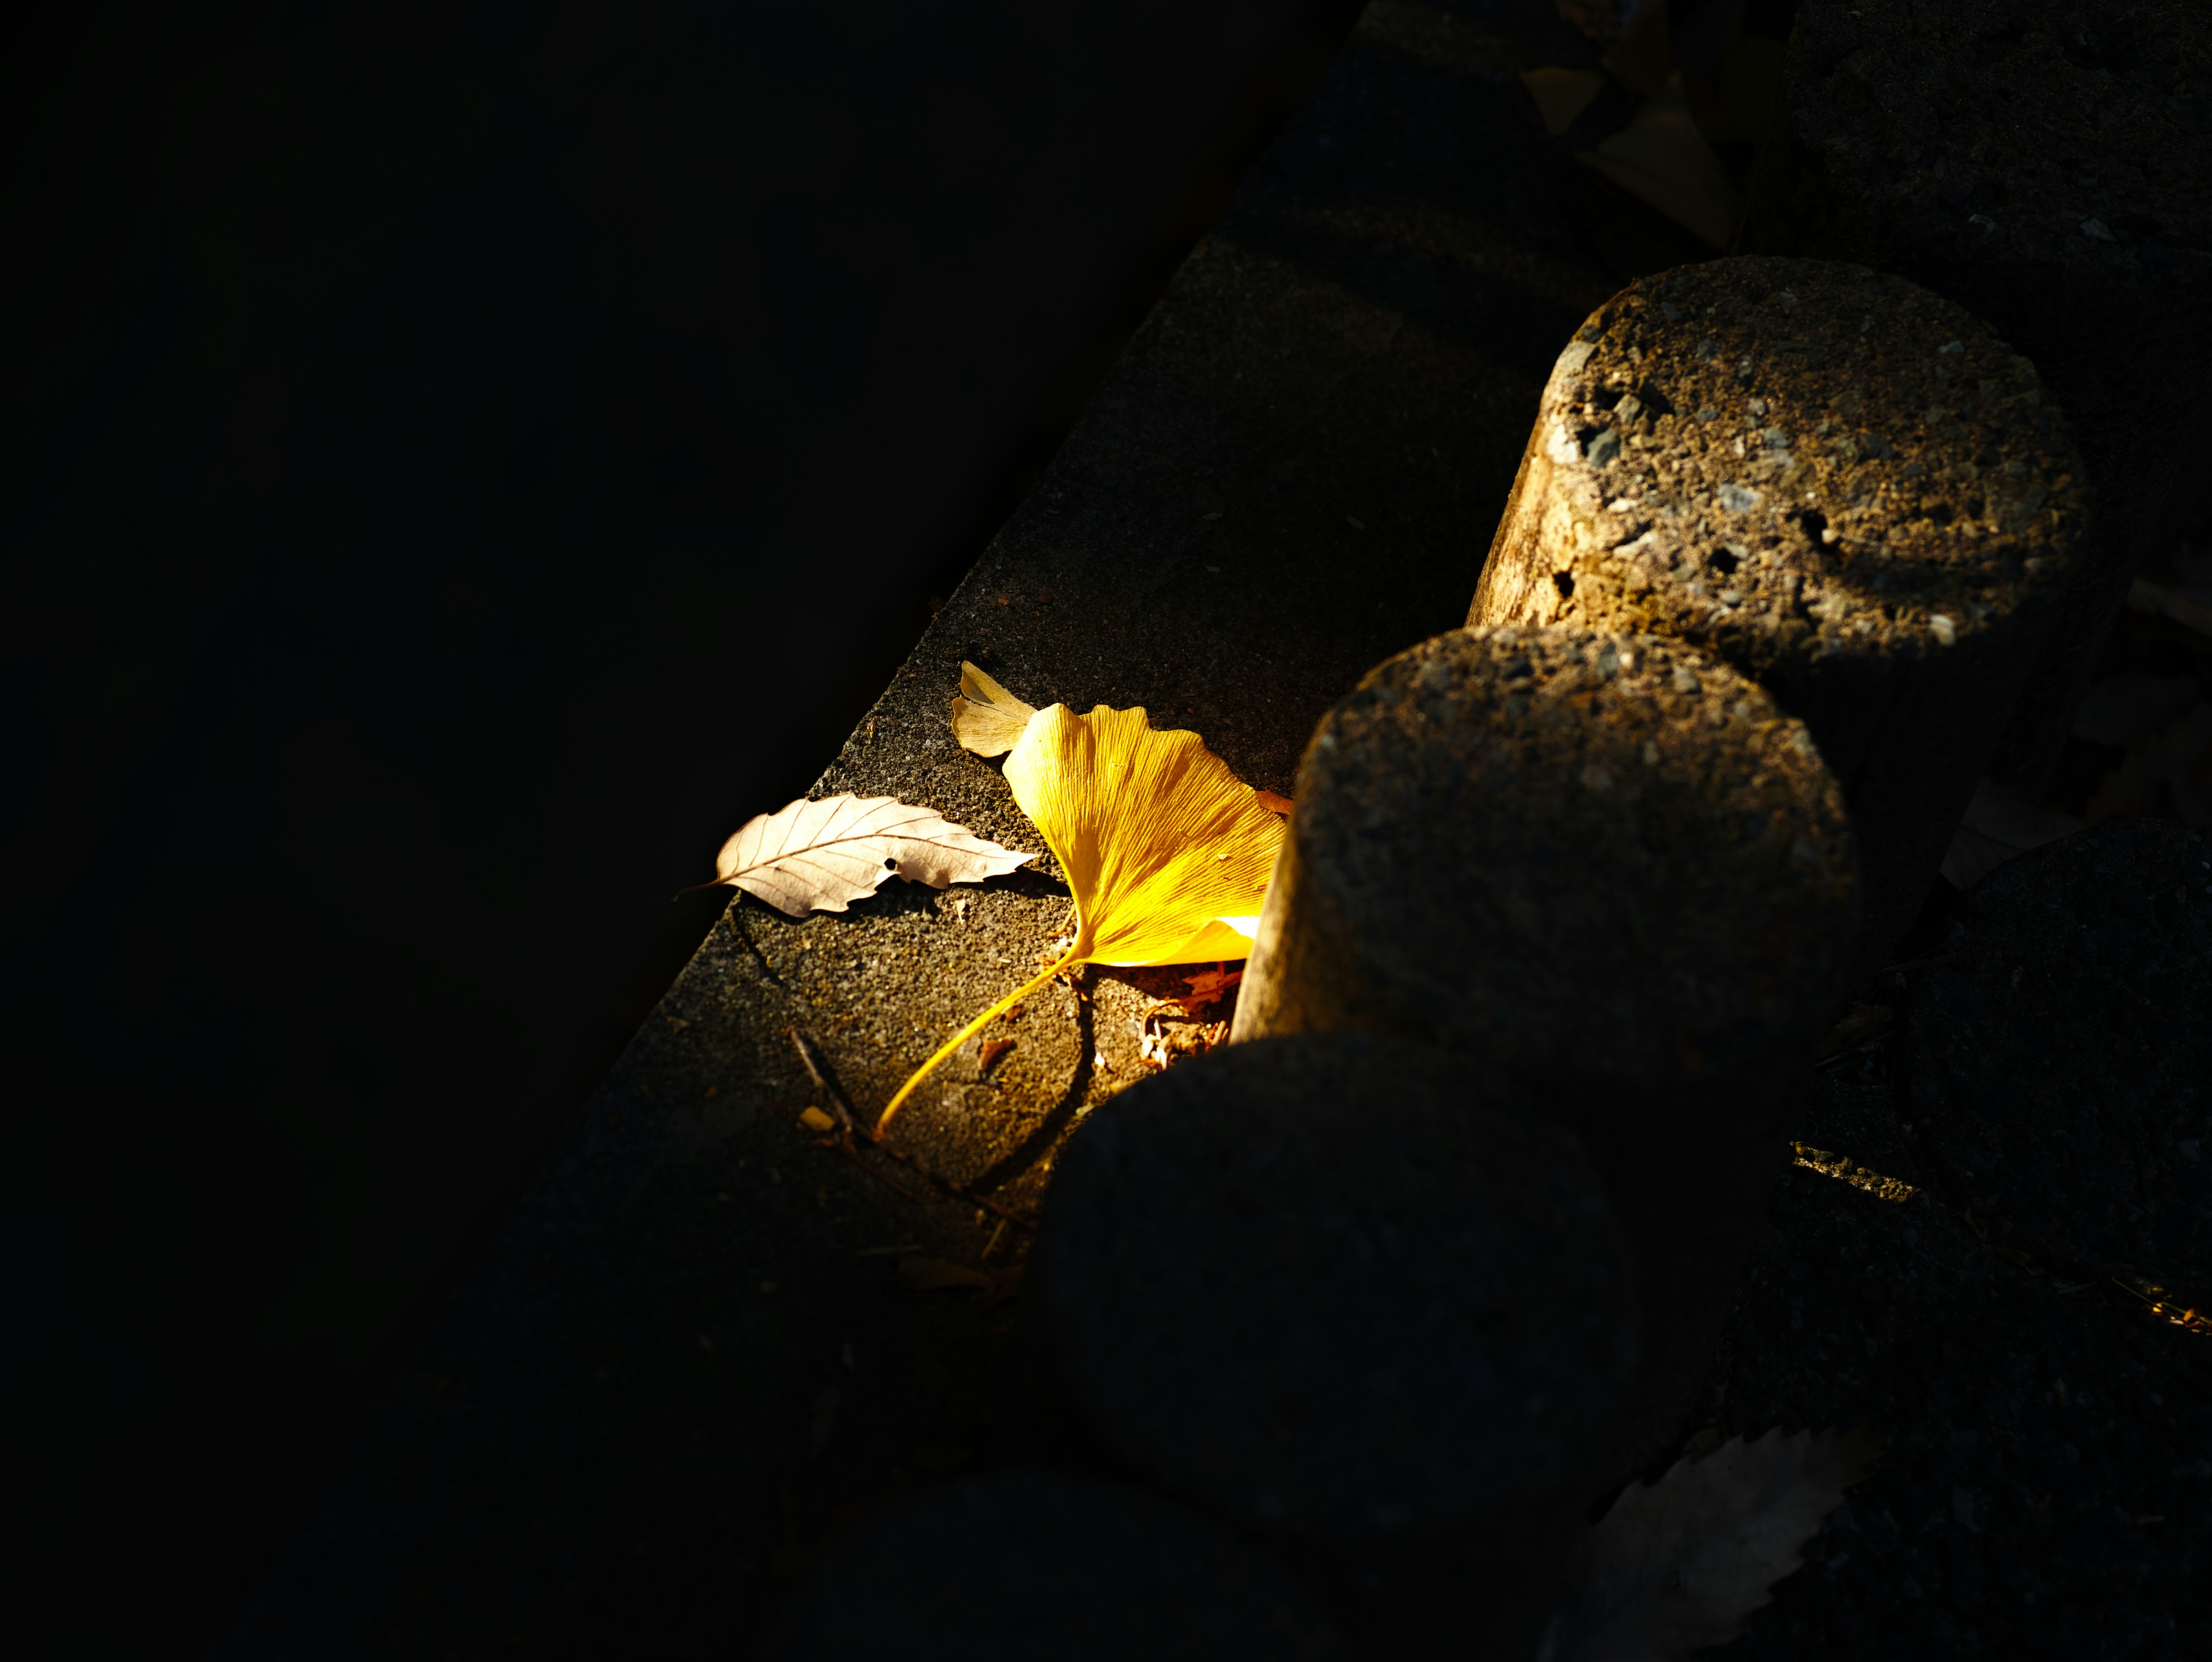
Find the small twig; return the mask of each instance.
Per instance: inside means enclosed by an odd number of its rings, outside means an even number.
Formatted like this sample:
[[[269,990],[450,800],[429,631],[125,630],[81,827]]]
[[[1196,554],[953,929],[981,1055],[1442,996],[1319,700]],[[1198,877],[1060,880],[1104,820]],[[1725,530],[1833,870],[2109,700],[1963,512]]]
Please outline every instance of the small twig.
[[[1036,1226],[1030,1219],[972,1190],[966,1184],[933,1172],[904,1151],[880,1143],[876,1148],[905,1166],[910,1172],[948,1196],[979,1208],[1028,1233],[1034,1233]]]
[[[918,1198],[860,1157],[858,1146],[861,1135],[856,1115],[842,1089],[838,1086],[817,1044],[803,1030],[794,1026],[789,1032],[797,1051],[841,1128],[835,1145],[863,1169],[907,1198]],[[935,1172],[903,1151],[877,1141],[875,1147],[917,1177],[948,1196],[979,1208],[1033,1233],[1036,1226],[1030,1220],[970,1190],[966,1184]]]
[[[836,1084],[816,1042],[802,1029],[795,1026],[788,1032],[803,1062],[839,1123],[848,1144],[860,1134],[857,1117],[842,1089]]]

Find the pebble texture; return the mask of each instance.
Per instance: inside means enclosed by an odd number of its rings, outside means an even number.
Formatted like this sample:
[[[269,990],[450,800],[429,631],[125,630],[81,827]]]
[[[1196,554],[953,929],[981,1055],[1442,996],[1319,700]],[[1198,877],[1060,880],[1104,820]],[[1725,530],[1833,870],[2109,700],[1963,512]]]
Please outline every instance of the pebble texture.
[[[1788,64],[1787,124],[1764,149],[1741,245],[1747,251],[1824,255],[1899,272],[1972,309],[2036,363],[2074,423],[2101,499],[2096,536],[1996,759],[2000,771],[2033,783],[2053,759],[2132,569],[2174,534],[2212,428],[2199,391],[2212,367],[2212,15],[2197,0],[2092,9],[2064,0],[1961,0],[1936,7],[1909,0],[1810,0],[1799,7]]]
[[[1844,789],[1857,832],[1866,892],[1865,971],[1910,927],[2073,578],[2090,514],[2085,470],[2033,366],[1963,310],[1902,279],[1824,262],[1741,258],[1686,267],[1635,283],[1586,321],[1558,362],[1468,616],[1471,623],[1552,623],[1674,636],[1729,660],[1806,722]]]
[[[911,1497],[884,1511],[842,1543],[803,1591],[763,1662],[854,1662],[897,1656],[921,1662],[1032,1662],[1041,1658],[1094,1662],[1212,1662],[1229,1656],[1263,1662],[1338,1662],[1350,1653],[1287,1569],[1219,1525],[1133,1487],[1036,1470],[1006,1470]]]
[[[1346,1606],[1346,1627],[1421,1651],[1480,1640],[1501,1655],[1534,1654],[1569,1541],[1595,1479],[1592,1455],[1620,1410],[1638,1365],[1634,1269],[1599,1178],[1575,1141],[1516,1088],[1429,1047],[1364,1034],[1312,1034],[1217,1050],[1131,1090],[1072,1138],[1048,1202],[1033,1272],[1041,1320],[1073,1403],[1101,1441],[1132,1470],[1282,1544]]]
[[[1936,1151],[1960,1202],[2002,1247],[2026,1252],[2077,1278],[2120,1277],[2166,1287],[2189,1303],[2212,1302],[2212,840],[2169,820],[2111,821],[2005,865],[1971,892],[1971,917],[1957,928],[1943,955],[1913,984],[1914,1026],[1897,1051],[1900,1111]]]
[[[1765,1197],[1784,1157],[1779,1123],[1790,1084],[1832,1019],[1856,922],[1855,859],[1841,792],[1804,728],[1728,667],[1671,641],[1486,627],[1445,634],[1383,663],[1326,716],[1305,753],[1291,821],[1242,992],[1234,1037],[1347,1030],[1395,1032],[1492,1062],[1534,1084],[1583,1140],[1608,1183],[1647,1269],[1647,1367],[1616,1463],[1626,1472],[1675,1445]]]

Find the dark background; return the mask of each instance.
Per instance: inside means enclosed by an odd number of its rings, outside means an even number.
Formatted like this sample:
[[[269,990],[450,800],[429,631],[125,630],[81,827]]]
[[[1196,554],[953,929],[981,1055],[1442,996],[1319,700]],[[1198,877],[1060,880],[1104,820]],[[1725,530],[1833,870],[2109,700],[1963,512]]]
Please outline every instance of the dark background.
[[[1130,327],[1322,68],[1358,8],[1346,0],[569,6],[106,5],[75,0],[18,25],[5,72],[7,229],[4,691],[7,1154],[0,1165],[8,1515],[2,1630],[55,1656],[193,1654],[204,1647],[312,1494],[436,1300],[722,905],[718,892],[671,903],[741,819],[802,792],[1072,422]]]

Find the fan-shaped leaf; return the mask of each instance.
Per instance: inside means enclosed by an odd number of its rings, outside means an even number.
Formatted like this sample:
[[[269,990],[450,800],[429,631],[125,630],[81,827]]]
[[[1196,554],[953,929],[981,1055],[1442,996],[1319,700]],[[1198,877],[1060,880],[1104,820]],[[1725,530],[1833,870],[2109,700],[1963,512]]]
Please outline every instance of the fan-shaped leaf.
[[[1192,732],[1152,730],[1146,709],[1097,707],[1082,716],[1057,703],[1024,716],[1004,769],[1008,784],[1057,857],[1078,904],[1074,941],[1064,955],[979,1015],[939,1049],[889,1101],[876,1123],[878,1138],[909,1096],[940,1062],[1006,1008],[1062,971],[1083,963],[1133,965],[1242,959],[1247,956],[1284,830],[1283,821]],[[1030,708],[966,665],[962,685],[1008,713]]]

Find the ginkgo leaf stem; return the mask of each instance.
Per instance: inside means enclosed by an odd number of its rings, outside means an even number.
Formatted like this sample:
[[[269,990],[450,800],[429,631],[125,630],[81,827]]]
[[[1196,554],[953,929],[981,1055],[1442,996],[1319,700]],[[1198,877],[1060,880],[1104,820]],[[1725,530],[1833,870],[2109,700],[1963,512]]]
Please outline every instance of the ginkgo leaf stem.
[[[1084,959],[1081,954],[1073,948],[1039,973],[987,1008],[937,1050],[902,1087],[883,1109],[871,1135],[872,1141],[881,1141],[889,1125],[908,1099],[948,1056],[1010,1008],[1048,983],[1054,977]]]

